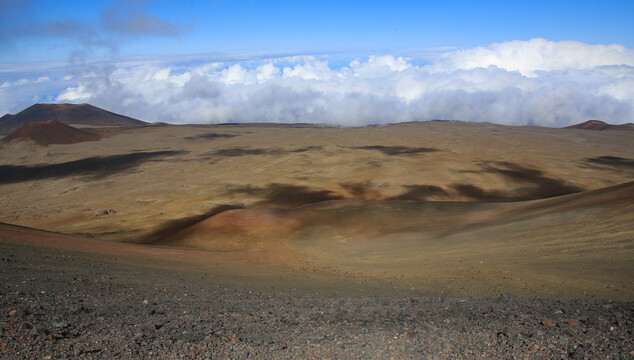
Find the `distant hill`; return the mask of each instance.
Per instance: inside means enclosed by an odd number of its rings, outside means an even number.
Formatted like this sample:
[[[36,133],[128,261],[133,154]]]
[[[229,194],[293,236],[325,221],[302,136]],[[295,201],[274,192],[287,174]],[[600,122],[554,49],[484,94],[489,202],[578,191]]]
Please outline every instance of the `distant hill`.
[[[95,130],[89,129],[78,129],[54,120],[44,122],[31,122],[26,124],[15,130],[1,140],[5,143],[24,140],[31,140],[42,146],[46,146],[52,144],[73,144],[88,141],[96,141],[102,138]]]
[[[565,127],[567,129],[573,129],[594,130],[634,130],[634,124],[631,123],[619,125],[612,125],[599,120],[588,120],[588,121],[578,124]]]
[[[98,127],[117,126],[131,126],[146,125],[146,122],[135,119],[104,110],[88,104],[36,104],[14,115],[5,115],[0,118],[0,134],[7,134],[16,129],[30,122],[40,122],[55,121],[69,125],[81,125]]]

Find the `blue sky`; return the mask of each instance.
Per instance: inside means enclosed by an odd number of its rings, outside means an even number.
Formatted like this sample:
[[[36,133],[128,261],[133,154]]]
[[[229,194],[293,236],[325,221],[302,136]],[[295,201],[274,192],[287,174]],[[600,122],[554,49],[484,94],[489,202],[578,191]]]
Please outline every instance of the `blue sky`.
[[[634,122],[634,7],[634,1],[456,1],[382,1],[134,0],[0,0],[0,114],[17,112],[36,102],[88,103],[145,120],[176,123],[267,122],[315,122],[343,125],[359,125],[417,120],[448,119],[516,125],[564,126],[594,118],[613,123]]]
[[[499,42],[545,38],[553,41],[574,40],[592,44],[619,44],[629,47],[634,46],[634,1],[449,1],[260,1],[254,0],[114,1],[40,0],[26,1],[2,0],[1,11],[3,50],[0,54],[0,61],[9,62],[63,60],[80,50],[87,50],[87,56],[108,56],[153,55],[222,52],[370,52],[445,47],[469,48]],[[133,14],[141,14],[146,23],[138,22],[137,27],[121,26],[134,21]]]

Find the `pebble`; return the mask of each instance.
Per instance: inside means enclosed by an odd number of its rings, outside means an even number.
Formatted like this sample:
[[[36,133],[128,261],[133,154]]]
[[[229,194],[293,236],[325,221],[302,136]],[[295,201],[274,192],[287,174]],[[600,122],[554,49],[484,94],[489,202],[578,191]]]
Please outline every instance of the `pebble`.
[[[65,321],[61,321],[59,322],[54,322],[53,324],[53,328],[58,329],[62,329],[67,327],[68,325],[69,327],[69,323]]]

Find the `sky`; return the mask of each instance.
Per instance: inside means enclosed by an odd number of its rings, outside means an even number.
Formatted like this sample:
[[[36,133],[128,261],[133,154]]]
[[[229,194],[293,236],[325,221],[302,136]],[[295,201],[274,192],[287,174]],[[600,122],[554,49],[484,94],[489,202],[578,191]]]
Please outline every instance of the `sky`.
[[[32,1],[0,0],[0,113],[16,113],[34,103],[87,103],[144,120],[177,123],[269,122],[311,122],[347,126],[441,119],[559,127],[594,119],[615,123],[634,122],[634,1],[450,1],[362,1],[154,0]]]

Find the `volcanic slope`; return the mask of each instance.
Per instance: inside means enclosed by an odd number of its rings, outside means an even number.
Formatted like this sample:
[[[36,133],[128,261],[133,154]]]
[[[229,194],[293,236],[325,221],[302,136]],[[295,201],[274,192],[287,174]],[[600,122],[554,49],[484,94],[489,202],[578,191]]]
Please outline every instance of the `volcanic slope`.
[[[229,209],[175,232],[159,243],[176,247],[196,248],[216,252],[228,252],[233,257],[255,263],[335,272],[340,274],[395,279],[437,294],[492,296],[507,291],[521,295],[555,296],[562,294],[573,297],[595,296],[634,299],[634,285],[631,276],[634,271],[634,182],[616,186],[544,200],[501,204],[452,202],[413,202],[403,201],[371,202],[353,205],[330,203],[320,206],[299,208],[292,210],[254,209]]]
[[[0,221],[49,231],[89,234],[100,239],[118,241],[139,241],[175,222],[197,219],[220,206],[287,210],[324,201],[423,201],[479,203],[525,201],[576,193],[628,182],[634,180],[634,133],[629,131],[591,131],[451,122],[424,122],[375,127],[349,128],[248,125],[184,126],[147,126],[122,130],[95,142],[30,147],[26,141],[19,146],[3,146],[0,150]]]
[[[28,108],[14,115],[6,114],[0,120],[0,134],[8,134],[14,130],[30,122],[37,122],[56,121],[70,125],[80,125],[94,127],[119,126],[133,126],[146,125],[146,122],[129,117],[104,110],[88,104],[34,104]]]
[[[631,206],[616,200],[567,210],[556,202],[584,198],[594,191],[634,180],[633,131],[593,131],[507,126],[446,121],[349,128],[285,125],[146,126],[121,128],[99,141],[39,146],[27,142],[0,147],[0,221],[43,230],[87,236],[99,241],[143,243],[142,248],[188,249],[208,253],[236,264],[254,263],[271,268],[280,267],[400,281],[403,286],[469,294],[492,294],[506,288],[522,294],[557,294],[631,297],[631,285],[622,276],[634,261],[631,254]],[[591,238],[598,239],[593,254],[586,250]],[[631,199],[631,194],[621,189],[617,198]]]
[[[78,129],[54,120],[44,122],[31,122],[24,125],[14,131],[2,139],[2,143],[11,143],[17,141],[21,141],[30,140],[39,145],[46,146],[53,144],[74,144],[87,141],[97,141],[101,139],[101,135],[97,131],[90,129]]]
[[[630,123],[618,125],[614,125],[598,120],[589,120],[582,123],[569,126],[564,128],[569,129],[596,130],[634,130],[634,124]]]

